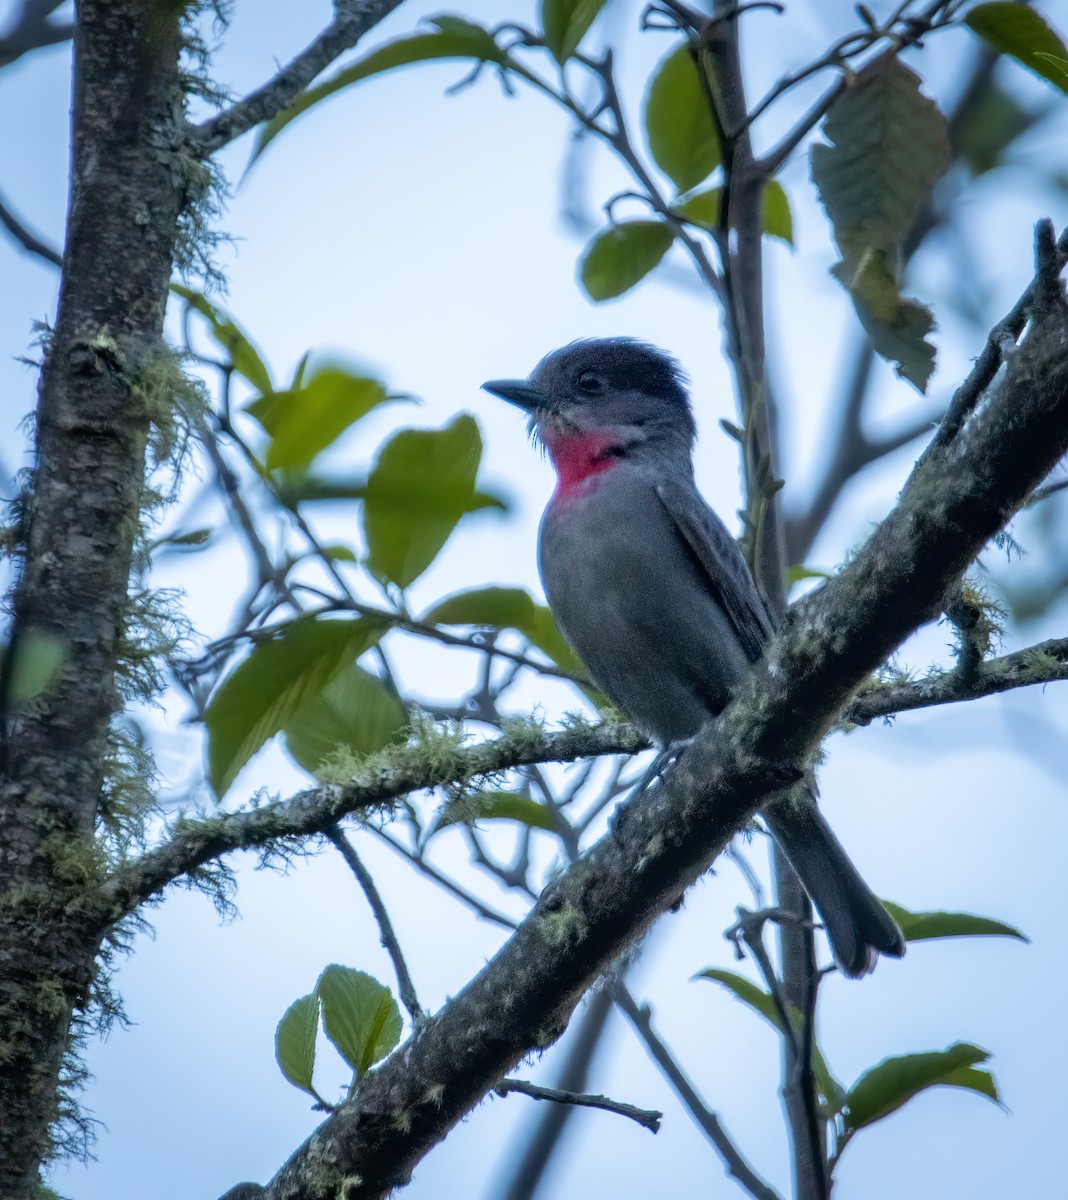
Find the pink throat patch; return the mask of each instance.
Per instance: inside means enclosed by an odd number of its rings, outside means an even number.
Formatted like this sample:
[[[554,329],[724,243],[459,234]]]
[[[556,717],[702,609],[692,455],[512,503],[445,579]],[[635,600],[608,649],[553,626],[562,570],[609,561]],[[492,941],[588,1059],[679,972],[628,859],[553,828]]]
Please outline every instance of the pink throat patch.
[[[586,481],[608,470],[621,461],[620,452],[623,448],[617,435],[608,431],[596,431],[582,434],[574,433],[543,435],[543,440],[558,476],[558,480],[552,503],[571,499],[579,492]]]

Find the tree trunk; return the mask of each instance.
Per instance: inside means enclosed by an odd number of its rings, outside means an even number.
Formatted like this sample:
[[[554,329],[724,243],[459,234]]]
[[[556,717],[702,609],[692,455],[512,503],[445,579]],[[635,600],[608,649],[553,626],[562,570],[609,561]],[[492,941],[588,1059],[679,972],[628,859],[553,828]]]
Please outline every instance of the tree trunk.
[[[90,996],[100,935],[93,892],[101,865],[93,839],[101,802],[108,723],[117,706],[116,670],[143,485],[149,416],[138,389],[139,371],[162,350],[162,324],[184,190],[182,94],[178,70],[180,5],[171,0],[80,0],[74,46],[71,191],[57,320],[46,347],[36,419],[36,461],[18,581],[14,590],[9,665],[32,657],[41,634],[58,640],[65,652],[64,666],[45,692],[17,716],[10,711],[11,670],[4,687],[0,750],[0,1197],[27,1200],[36,1192],[40,1163],[55,1149],[54,1123],[61,1109],[59,1078],[74,1019]]]

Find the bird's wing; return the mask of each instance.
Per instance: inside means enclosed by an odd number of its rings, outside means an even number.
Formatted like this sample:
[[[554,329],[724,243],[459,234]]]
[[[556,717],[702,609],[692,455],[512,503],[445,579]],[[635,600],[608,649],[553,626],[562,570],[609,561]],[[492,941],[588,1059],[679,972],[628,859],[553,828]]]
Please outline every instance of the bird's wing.
[[[754,662],[761,657],[765,645],[773,632],[773,625],[737,544],[724,525],[693,488],[673,481],[658,481],[655,488],[657,496],[702,570],[709,587],[726,613],[750,661]]]

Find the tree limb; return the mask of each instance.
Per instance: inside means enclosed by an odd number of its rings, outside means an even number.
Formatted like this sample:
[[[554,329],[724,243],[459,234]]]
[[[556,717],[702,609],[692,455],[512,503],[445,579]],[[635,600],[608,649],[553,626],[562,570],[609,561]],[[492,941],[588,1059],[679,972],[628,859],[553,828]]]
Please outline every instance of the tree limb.
[[[304,838],[325,832],[343,817],[380,808],[408,792],[454,783],[465,783],[523,765],[612,753],[635,753],[649,747],[648,740],[628,725],[607,723],[596,727],[580,727],[539,735],[527,729],[444,756],[437,750],[428,764],[426,749],[418,744],[391,749],[388,764],[374,762],[345,785],[309,789],[287,799],[229,813],[178,820],[165,842],[118,868],[102,887],[103,916],[109,923],[125,915],[178,879],[233,851],[255,849],[287,839]]]
[[[780,788],[795,779],[860,684],[905,638],[939,611],[945,593],[1068,449],[1068,305],[1051,284],[1053,230],[1043,222],[1037,239],[1045,276],[1037,293],[1030,331],[984,402],[971,412],[956,437],[925,455],[904,487],[899,503],[843,572],[793,608],[786,626],[719,718],[705,728],[663,782],[620,806],[608,834],[546,888],[534,908],[489,964],[385,1062],[362,1080],[354,1096],[327,1119],[266,1187],[270,1200],[326,1200],[344,1186],[348,1200],[378,1197],[407,1182],[415,1165],[521,1058],[556,1041],[585,989],[704,872],[740,826]]]
[[[885,685],[859,696],[847,709],[847,720],[860,726],[902,712],[970,700],[1032,685],[1068,680],[1068,638],[1050,640],[979,664],[971,672],[949,671],[940,672],[921,680]]]
[[[192,134],[197,154],[206,157],[237,138],[258,124],[273,117],[287,108],[308,85],[339,56],[354,46],[369,31],[399,6],[402,0],[335,0],[335,19],[302,51],[269,81],[215,116],[194,127]]]

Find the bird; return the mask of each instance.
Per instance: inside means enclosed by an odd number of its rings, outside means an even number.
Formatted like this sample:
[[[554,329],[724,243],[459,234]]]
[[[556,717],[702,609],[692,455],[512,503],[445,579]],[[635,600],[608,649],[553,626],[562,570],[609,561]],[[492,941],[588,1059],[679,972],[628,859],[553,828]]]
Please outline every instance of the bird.
[[[671,355],[641,340],[619,337],[579,340],[544,356],[527,379],[490,380],[484,390],[519,407],[528,415],[531,434],[546,451],[556,471],[556,487],[540,523],[537,561],[545,595],[559,628],[599,688],[653,741],[665,749],[687,741],[724,709],[738,685],[761,656],[776,628],[735,539],[702,497],[694,480],[693,457],[696,429],[684,371]],[[860,875],[818,808],[814,779],[772,799],[761,816],[819,912],[836,966],[851,979],[870,973],[879,955],[902,956],[906,943],[896,923]]]

